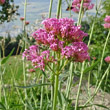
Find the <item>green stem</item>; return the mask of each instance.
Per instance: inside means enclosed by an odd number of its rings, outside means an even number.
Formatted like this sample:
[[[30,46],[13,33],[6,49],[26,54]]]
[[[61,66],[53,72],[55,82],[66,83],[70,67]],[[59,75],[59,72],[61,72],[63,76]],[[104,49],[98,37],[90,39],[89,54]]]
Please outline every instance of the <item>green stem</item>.
[[[44,109],[43,108],[43,104],[44,92],[44,87],[42,85],[41,90],[41,95],[40,106],[40,110]],[[44,84],[45,80],[45,76],[43,74],[42,79],[42,84]]]
[[[2,69],[1,60],[2,62],[1,57],[1,47],[0,50],[0,103],[1,101],[1,92],[2,86],[1,81],[2,83],[1,79],[2,73],[1,67]]]
[[[83,4],[84,0],[82,0],[81,3],[81,7],[79,12],[78,19],[77,26],[80,25],[82,17],[81,19],[81,15],[82,16]]]
[[[27,6],[27,0],[25,0],[24,7],[24,28],[23,26],[24,32],[24,37],[27,38],[26,27],[26,22],[25,24],[26,20],[26,16]],[[26,49],[26,42],[24,40],[24,45],[25,47],[24,48]]]
[[[63,0],[58,0],[58,4],[57,11],[57,18],[61,17],[60,16],[60,12],[62,1]]]
[[[69,97],[71,87],[72,83],[73,79],[72,81],[73,77],[73,63],[71,61],[70,66],[69,72],[70,70],[69,75],[70,75],[67,81],[66,92],[66,99],[70,98]],[[68,107],[66,103],[65,103],[63,107],[63,110],[64,110]]]
[[[77,94],[75,106],[75,110],[78,110],[78,104],[80,92],[82,83],[83,75],[83,71],[85,62],[83,62],[82,66],[80,79],[79,86]]]
[[[25,59],[23,59],[23,70],[24,82],[24,86],[26,86],[26,76],[25,63]],[[27,100],[27,92],[25,88],[24,90],[25,96],[25,100]],[[27,110],[27,106],[25,102],[25,110]]]
[[[102,56],[101,59],[101,61],[98,73],[100,73],[102,66],[104,55],[106,47],[110,34],[110,29],[109,31],[104,45]],[[102,74],[99,74],[99,78],[101,75]]]
[[[54,0],[50,0],[49,12],[49,13],[48,17],[51,18],[52,7],[53,1]]]
[[[58,89],[59,77],[59,75],[55,75],[55,83],[54,87],[55,87],[54,91],[54,95],[53,106],[53,110],[58,110],[56,109],[57,101]]]
[[[98,91],[102,83],[102,82],[107,74],[110,68],[110,63],[107,69],[101,79],[94,93],[94,95],[83,105],[85,106],[94,98]]]

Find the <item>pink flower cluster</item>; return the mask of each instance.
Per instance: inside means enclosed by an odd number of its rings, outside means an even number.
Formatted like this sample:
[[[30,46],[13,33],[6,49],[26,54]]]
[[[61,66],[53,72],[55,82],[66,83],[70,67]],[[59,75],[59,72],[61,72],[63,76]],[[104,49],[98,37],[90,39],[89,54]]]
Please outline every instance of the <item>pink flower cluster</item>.
[[[74,20],[66,18],[59,19],[53,18],[49,18],[45,20],[41,23],[44,24],[45,29],[40,29],[36,31],[32,34],[33,36],[39,44],[42,44],[50,46],[51,49],[55,51],[61,50],[62,47],[64,47],[64,45],[69,44],[73,42],[78,42],[82,41],[83,37],[88,36],[88,34],[83,32],[83,31],[80,30],[81,26],[75,26],[74,24]]]
[[[0,0],[0,5],[4,4],[5,2],[5,0]]]
[[[104,28],[109,28],[110,30],[110,16],[105,16],[107,17],[103,20],[105,21]]]
[[[81,3],[82,0],[73,0],[72,5],[72,11],[73,11],[77,13],[80,11]],[[93,9],[94,5],[94,4],[91,3],[91,0],[84,0],[83,3],[83,11],[85,12],[87,10]]]
[[[64,56],[69,59],[69,58],[73,60],[74,61],[78,62],[82,62],[87,59],[90,60],[90,55],[89,57],[87,50],[88,52],[88,48],[87,45],[83,42],[74,42],[72,45],[68,46],[66,46],[66,47],[62,49],[62,56]]]
[[[105,61],[108,63],[110,63],[110,56],[109,56],[105,58]]]
[[[61,54],[63,56],[60,58],[65,58],[69,59],[73,61],[80,62],[82,62],[87,59],[89,60],[90,58],[88,52],[88,48],[86,44],[82,42],[84,36],[85,38],[88,34],[80,30],[81,26],[76,26],[74,25],[74,21],[73,19],[65,18],[58,19],[54,18],[49,18],[45,20],[41,23],[44,25],[44,29],[39,29],[32,34],[32,35],[40,46],[41,44],[56,52]],[[30,50],[25,50],[24,54],[23,52],[23,57],[26,57],[26,59],[32,61],[33,66],[35,66],[35,68],[40,68],[41,70],[45,70],[45,65],[49,62],[54,62],[58,61],[56,60],[51,56],[50,58],[50,51],[47,50],[40,53],[38,47],[39,46],[32,46],[28,49]]]
[[[50,58],[50,51],[48,50],[44,51],[40,53],[39,54],[39,49],[37,45],[33,45],[28,48],[30,49],[26,49],[23,53],[23,59],[25,56],[27,60],[31,61],[33,65],[35,68],[39,68],[44,71],[45,69],[45,65],[49,62],[55,62],[56,60],[51,56]]]

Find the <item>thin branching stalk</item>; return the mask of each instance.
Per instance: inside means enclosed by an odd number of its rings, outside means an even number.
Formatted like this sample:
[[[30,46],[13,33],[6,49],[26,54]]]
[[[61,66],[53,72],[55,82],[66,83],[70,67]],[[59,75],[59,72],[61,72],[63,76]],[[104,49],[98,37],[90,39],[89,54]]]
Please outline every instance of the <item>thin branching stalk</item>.
[[[84,69],[85,61],[82,65],[81,72],[80,80],[78,90],[76,98],[75,106],[75,110],[78,110],[78,104],[80,92],[82,83],[83,75],[84,71],[83,73]]]
[[[42,85],[41,90],[41,95],[40,106],[40,110],[44,109],[43,108],[43,104],[44,92],[44,87]],[[44,84],[45,80],[45,76],[43,74],[42,76],[42,84]]]
[[[84,0],[82,0],[81,3],[81,7],[79,12],[78,19],[77,26],[81,24],[81,22],[82,16],[81,18],[83,9],[83,4]]]
[[[102,75],[100,74],[102,66],[104,55],[107,44],[110,34],[110,30],[109,30],[106,40],[104,46],[101,58],[101,60],[98,73],[99,73],[99,77]]]
[[[108,72],[110,68],[110,63],[109,65],[102,77],[95,91],[93,96],[89,99],[87,101],[84,105],[85,106],[95,97],[103,81]]]
[[[57,101],[58,89],[59,79],[59,75],[55,75],[55,80],[54,91],[54,95],[53,106],[53,110],[58,110],[56,109]]]
[[[100,8],[102,1],[103,0],[100,0],[99,4],[97,8],[95,17],[94,21],[92,25],[91,31],[88,43],[88,47],[89,47],[92,37],[94,28],[96,21],[97,16],[100,9]]]
[[[73,62],[70,63],[69,76],[67,81],[66,92],[66,99],[70,98],[69,97],[71,87],[73,80]],[[65,109],[69,106],[66,105],[69,105],[65,103],[63,107],[63,110],[67,110]]]
[[[1,57],[1,47],[0,50],[0,103],[1,101],[1,95],[2,83],[1,85],[2,79],[1,81],[2,72],[1,67],[2,69],[1,60],[2,62]]]
[[[75,110],[77,110],[78,106],[78,102],[80,93],[81,86],[83,77],[83,73],[85,62],[83,62],[82,66],[80,79],[79,86],[77,94],[75,106]],[[80,25],[81,24],[81,20],[83,16],[82,14],[84,13],[82,9],[83,7],[82,8],[83,4],[83,0],[81,2],[81,6],[78,19],[77,25]],[[92,37],[94,26],[94,24],[93,24],[91,32],[91,37]],[[89,46],[91,39],[90,37],[88,44]],[[97,18],[98,11],[96,12],[96,16]],[[101,2],[100,1],[100,3],[101,3]],[[99,5],[100,7],[100,4]]]
[[[110,70],[108,70],[107,75],[105,79],[104,89],[103,96],[103,102],[104,100],[105,92],[106,88],[107,80],[108,82],[109,72]]]
[[[53,0],[50,0],[49,12],[49,13],[48,17],[51,18],[52,8]]]
[[[27,4],[27,0],[25,0],[24,7],[24,26],[23,24],[24,28],[23,26],[24,30],[24,37],[26,38],[27,37],[26,28],[26,23],[25,25],[26,20],[26,16]],[[25,65],[25,59],[23,59],[23,70],[24,82],[24,86],[26,86],[26,71],[25,68],[26,70]],[[24,89],[25,96],[25,100],[27,100],[27,91],[28,90]],[[27,110],[27,104],[25,102],[25,110]],[[26,42],[24,40],[24,45],[25,47],[24,48],[26,49]]]
[[[57,13],[56,17],[59,18],[60,16],[60,12],[62,1],[63,0],[58,0]]]

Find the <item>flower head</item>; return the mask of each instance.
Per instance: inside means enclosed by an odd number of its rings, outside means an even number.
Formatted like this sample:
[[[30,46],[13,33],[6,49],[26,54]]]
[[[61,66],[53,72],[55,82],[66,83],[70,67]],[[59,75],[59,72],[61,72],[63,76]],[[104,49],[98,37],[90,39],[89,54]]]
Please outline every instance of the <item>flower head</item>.
[[[109,56],[105,58],[105,61],[108,63],[110,63],[110,56]]]
[[[110,23],[110,16],[106,16],[107,17],[103,20],[107,23]]]
[[[66,46],[66,47],[62,49],[62,56],[64,56],[69,59],[71,59],[77,62],[82,62],[86,60],[86,59],[90,60],[90,57],[87,51],[88,51],[88,48],[86,44],[82,42],[74,42],[73,45],[69,46]]]
[[[29,23],[31,22],[27,21],[26,20],[25,25],[29,25]]]
[[[72,3],[72,11],[78,13],[80,11],[81,3],[82,0],[74,0]],[[93,9],[94,5],[94,4],[91,3],[91,0],[84,0],[83,3],[83,11],[85,12],[87,10]]]
[[[23,21],[24,19],[24,17],[21,17],[20,20]]]
[[[0,0],[0,5],[3,5],[5,2],[5,0]]]
[[[52,55],[51,57],[50,50],[51,50],[58,54],[62,57],[60,58],[66,58],[71,60],[72,61],[78,62],[82,62],[86,60],[90,60],[90,57],[88,53],[88,48],[86,44],[82,41],[84,37],[88,36],[88,34],[83,32],[81,29],[81,26],[75,26],[74,21],[73,19],[69,18],[63,18],[59,19],[53,18],[49,18],[45,20],[41,23],[44,25],[44,29],[39,29],[35,31],[32,35],[34,37],[38,44],[48,47],[48,50],[42,51],[44,52],[40,51],[37,45],[34,45],[25,50],[23,54],[23,59],[25,56],[27,60],[31,61],[33,65],[35,68],[39,68],[44,71],[45,70],[45,66],[48,65],[49,62],[57,64],[57,60],[59,59],[55,59]],[[91,0],[85,0],[85,2],[89,2]],[[79,1],[80,3],[80,0]]]
[[[103,20],[105,21],[104,28],[106,28],[110,29],[110,16],[105,16],[107,17]]]

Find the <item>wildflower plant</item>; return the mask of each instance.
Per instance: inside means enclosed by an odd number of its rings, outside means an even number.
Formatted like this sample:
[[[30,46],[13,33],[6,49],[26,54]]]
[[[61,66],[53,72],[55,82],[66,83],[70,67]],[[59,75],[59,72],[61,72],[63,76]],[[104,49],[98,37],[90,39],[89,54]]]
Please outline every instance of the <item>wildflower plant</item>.
[[[28,48],[30,49],[26,49],[23,54],[23,59],[25,56],[27,60],[31,61],[34,68],[39,68],[43,71],[47,70],[46,69],[46,68],[50,69],[55,76],[55,86],[54,97],[53,106],[53,110],[56,110],[57,97],[58,87],[58,80],[59,76],[61,73],[62,69],[64,69],[64,68],[68,62],[82,62],[86,60],[90,60],[90,55],[89,57],[88,49],[87,45],[83,42],[83,38],[88,36],[89,35],[81,30],[81,26],[75,26],[74,21],[73,19],[69,18],[63,18],[59,19],[55,18],[49,18],[45,20],[41,23],[44,25],[44,29],[39,29],[35,31],[32,35],[35,39],[37,43],[37,45],[33,45]],[[42,45],[47,48],[47,50],[41,51],[39,47],[41,46]],[[52,63],[57,66],[54,68],[56,69],[51,68],[50,64]],[[62,65],[61,66],[61,62],[63,59],[65,63]],[[52,50],[55,54],[53,57],[52,54]]]
[[[25,50],[24,54],[23,52],[23,57],[26,57],[28,61],[29,60],[30,60],[35,68],[39,68],[44,71],[45,69],[46,64],[50,62],[54,63],[55,62],[64,58],[68,60],[74,61],[77,62],[82,62],[88,59],[89,60],[90,58],[88,52],[88,48],[86,44],[82,41],[84,36],[85,38],[88,34],[80,30],[81,26],[75,26],[74,24],[74,20],[67,18],[55,19],[57,18],[48,18],[41,23],[44,24],[44,29],[39,29],[32,34],[32,35],[35,39],[37,43],[37,45],[34,45]],[[51,56],[50,58],[50,54],[51,50],[55,52],[58,56],[59,53],[60,59],[56,58],[53,57],[55,56]],[[40,52],[39,47],[41,44],[49,49],[47,50]]]

